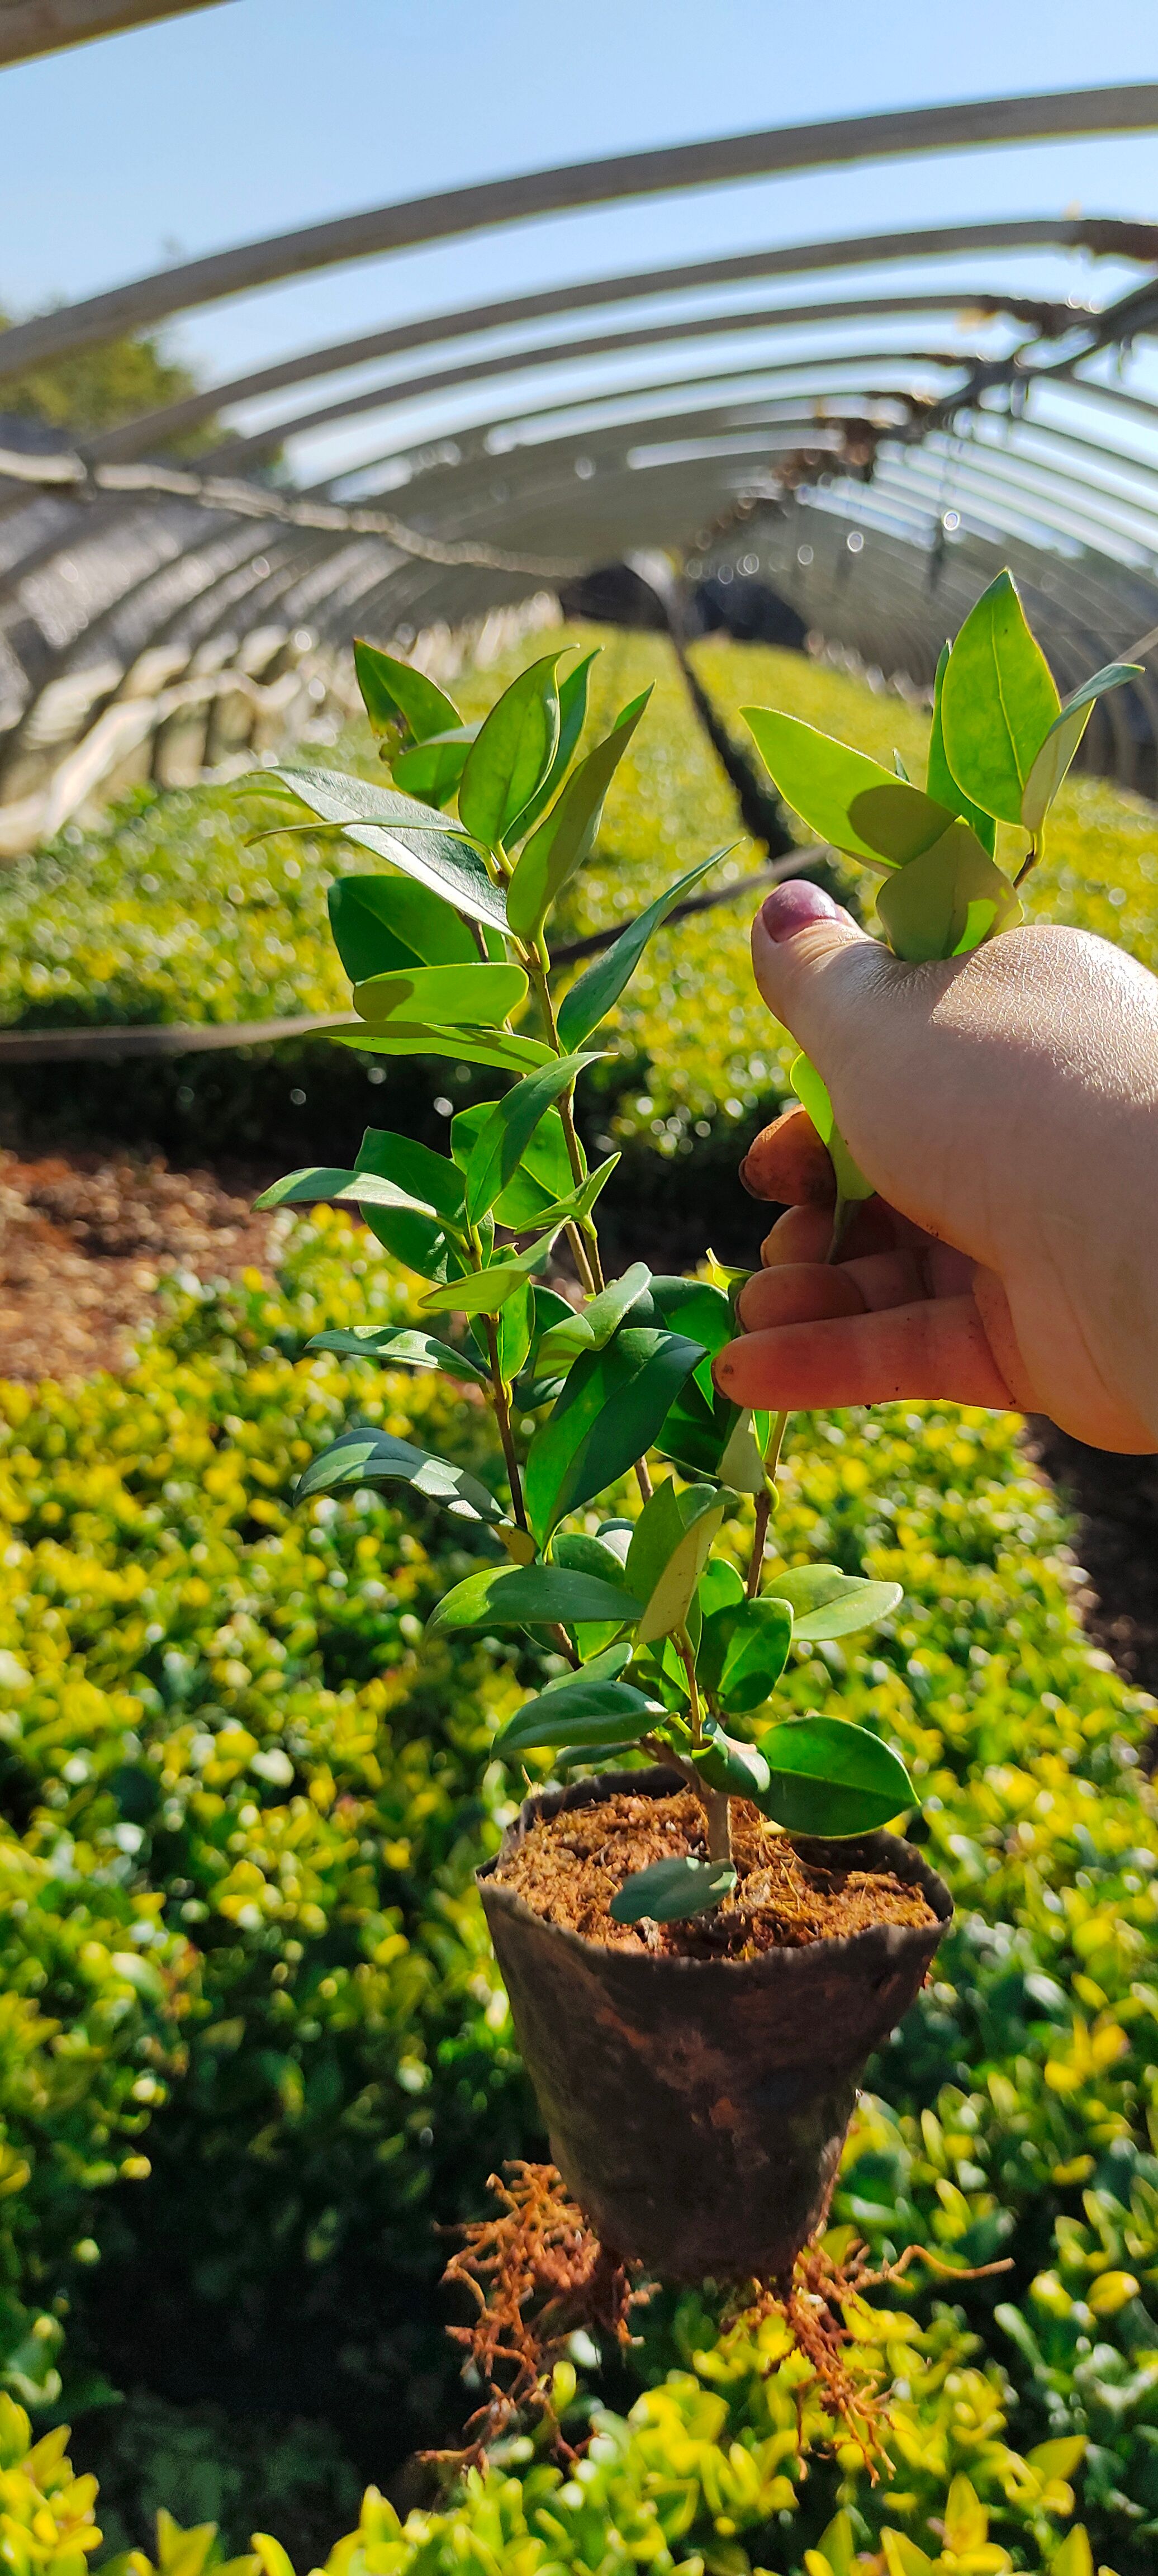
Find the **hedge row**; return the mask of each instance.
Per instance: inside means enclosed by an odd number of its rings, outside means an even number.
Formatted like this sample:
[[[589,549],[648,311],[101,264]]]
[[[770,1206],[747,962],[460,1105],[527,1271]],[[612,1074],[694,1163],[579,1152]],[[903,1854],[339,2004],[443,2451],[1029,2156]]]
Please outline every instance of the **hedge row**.
[[[78,2309],[65,2356],[162,2389],[336,2419],[360,2456],[397,2457],[461,2406],[437,2329],[431,2224],[480,2207],[486,2170],[505,2153],[541,2150],[469,1878],[504,1816],[509,1789],[488,1748],[533,1664],[481,1648],[454,1657],[421,1641],[423,1612],[467,1561],[444,1522],[412,1522],[369,1492],[288,1513],[291,1478],[348,1412],[446,1444],[497,1479],[485,1417],[456,1387],[304,1353],[320,1326],[403,1311],[408,1296],[367,1236],[325,1211],[291,1241],[279,1290],[252,1274],[228,1295],[186,1298],[125,1380],[4,1392],[3,1508],[12,1533],[0,1574],[6,1808],[15,1899],[4,1914],[36,2009],[14,2007],[5,2058],[5,2370],[22,2401],[47,2386],[66,2302]],[[1121,2576],[1145,2563],[1158,2529],[1158,2204],[1155,1923],[1158,1829],[1141,1765],[1152,1713],[1081,1636],[1054,1502],[1021,1461],[1010,1420],[946,1407],[802,1425],[786,1465],[780,1546],[903,1581],[905,1604],[865,1654],[828,1647],[796,1667],[796,1703],[844,1710],[897,1742],[922,1784],[928,1841],[960,1908],[931,1988],[873,2070],[835,2213],[886,2253],[914,2239],[970,2266],[1010,2253],[1015,2272],[959,2293],[988,2357],[975,2366],[963,2328],[896,2291],[883,2311],[934,2466],[856,2504],[919,2534],[946,2501],[940,2458],[961,2385],[992,2415],[1018,2390],[1017,2455],[1050,2438],[1084,2440],[1083,2509]],[[693,2333],[683,2311],[648,2340],[647,2370],[689,2369],[741,2407],[706,2321]]]

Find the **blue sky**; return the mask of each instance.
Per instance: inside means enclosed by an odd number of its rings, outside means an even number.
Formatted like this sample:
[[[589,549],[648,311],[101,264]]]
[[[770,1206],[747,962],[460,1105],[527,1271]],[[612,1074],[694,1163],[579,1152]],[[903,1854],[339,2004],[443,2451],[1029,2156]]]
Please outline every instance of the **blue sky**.
[[[594,0],[564,10],[525,0],[233,0],[231,4],[0,74],[0,299],[15,313],[88,293],[180,257],[477,177],[700,135],[954,98],[1158,76],[1158,13],[1152,0],[948,0],[919,8],[913,0],[823,0]],[[294,347],[548,280],[893,225],[1070,209],[1158,216],[1158,136],[955,156],[731,187],[551,220],[347,268],[181,318],[171,342],[211,376],[239,372]],[[310,445],[302,460],[312,474],[382,446],[367,427]],[[1056,261],[1021,260],[1017,276],[1046,290],[1061,277]],[[490,415],[478,394],[440,404],[438,421]],[[563,398],[597,378],[553,371],[549,396]],[[1098,300],[1116,281],[1101,264],[1083,284]],[[420,410],[399,429],[433,425]]]

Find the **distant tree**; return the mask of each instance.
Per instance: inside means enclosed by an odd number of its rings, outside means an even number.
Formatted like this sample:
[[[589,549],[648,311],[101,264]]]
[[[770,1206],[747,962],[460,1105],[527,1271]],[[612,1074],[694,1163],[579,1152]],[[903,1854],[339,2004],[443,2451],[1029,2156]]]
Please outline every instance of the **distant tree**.
[[[0,411],[36,419],[52,427],[77,433],[101,431],[174,402],[197,390],[199,380],[189,368],[165,357],[158,339],[146,336],[120,338],[52,360],[0,385]],[[212,417],[170,444],[175,452],[190,454],[215,443],[222,433]],[[0,330],[9,327],[11,317],[0,311]]]

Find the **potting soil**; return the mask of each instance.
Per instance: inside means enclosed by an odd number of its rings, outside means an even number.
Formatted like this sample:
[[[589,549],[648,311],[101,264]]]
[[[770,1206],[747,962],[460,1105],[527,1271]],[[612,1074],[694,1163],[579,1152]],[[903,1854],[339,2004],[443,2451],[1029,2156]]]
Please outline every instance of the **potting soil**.
[[[809,1860],[747,1800],[731,1801],[733,1856],[739,1877],[733,1894],[711,1913],[662,1925],[645,1918],[633,1927],[617,1923],[609,1912],[610,1901],[629,1876],[668,1856],[707,1858],[705,1810],[690,1789],[657,1798],[621,1792],[602,1802],[564,1810],[535,1824],[522,1842],[495,1866],[494,1878],[509,1887],[545,1920],[609,1946],[697,1958],[747,1958],[777,1948],[848,1936],[876,1923],[923,1926],[936,1919],[921,1890],[889,1874]]]

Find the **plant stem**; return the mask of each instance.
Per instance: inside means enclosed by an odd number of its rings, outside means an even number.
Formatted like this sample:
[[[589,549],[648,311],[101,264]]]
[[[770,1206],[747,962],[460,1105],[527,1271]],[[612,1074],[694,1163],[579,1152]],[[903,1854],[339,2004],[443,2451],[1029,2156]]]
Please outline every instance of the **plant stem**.
[[[772,1494],[766,1489],[756,1500],[753,1543],[746,1581],[746,1598],[753,1601],[758,1595],[772,1505]]]
[[[654,1489],[645,1459],[641,1458],[635,1462],[634,1471],[642,1500],[645,1504],[653,1498]]]
[[[459,910],[458,917],[473,938],[480,958],[484,962],[490,962],[484,934],[481,925],[475,917]]]
[[[518,1462],[512,1431],[508,1392],[499,1366],[497,1328],[493,1316],[484,1318],[490,1359],[494,1408],[507,1469],[514,1516],[519,1527],[525,1531],[529,1530]]]
[[[581,1231],[577,1223],[568,1224],[566,1231],[586,1293],[593,1296],[605,1286],[594,1223],[589,1220]],[[563,1054],[547,972],[549,960],[537,941],[527,953],[527,970],[542,1012],[550,1045],[557,1058]],[[574,1122],[573,1105],[574,1084],[570,1084],[559,1100],[558,1105],[573,1182],[578,1187],[585,1177],[584,1161]]]
[[[563,1654],[575,1670],[581,1669],[580,1657],[565,1628],[559,1623],[549,1623],[549,1632],[558,1651]]]
[[[708,1831],[708,1852],[710,1860],[730,1862],[732,1858],[730,1804],[727,1794],[712,1789],[697,1775],[696,1788],[706,1815]],[[680,1628],[674,1632],[674,1641],[683,1664],[688,1684],[693,1745],[700,1746],[703,1741],[702,1713],[693,1650],[685,1628]]]
[[[1040,856],[1040,843],[1036,837],[1031,836],[1029,849],[1014,879],[1014,887],[1018,889]]]
[[[824,1259],[826,1265],[831,1264],[835,1261],[846,1231],[855,1211],[858,1202],[843,1197],[838,1193],[834,1205],[831,1235]]]

